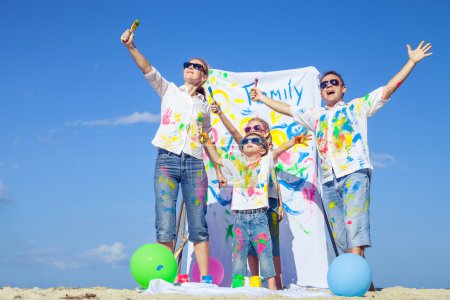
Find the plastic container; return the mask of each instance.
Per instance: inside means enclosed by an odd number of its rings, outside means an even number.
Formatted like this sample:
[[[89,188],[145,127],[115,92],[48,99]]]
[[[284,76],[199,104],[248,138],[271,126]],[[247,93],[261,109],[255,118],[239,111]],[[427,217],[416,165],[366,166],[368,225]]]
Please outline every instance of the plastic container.
[[[177,278],[177,283],[184,283],[189,282],[189,278],[188,274],[179,274]]]
[[[243,287],[245,284],[245,279],[243,275],[237,274],[235,275],[234,276],[232,282],[232,288],[234,288]]]
[[[250,287],[262,287],[262,282],[260,277],[258,276],[251,276],[249,281]]]
[[[201,281],[202,283],[206,283],[211,284],[213,283],[213,277],[210,275],[204,275],[206,276],[202,276]]]

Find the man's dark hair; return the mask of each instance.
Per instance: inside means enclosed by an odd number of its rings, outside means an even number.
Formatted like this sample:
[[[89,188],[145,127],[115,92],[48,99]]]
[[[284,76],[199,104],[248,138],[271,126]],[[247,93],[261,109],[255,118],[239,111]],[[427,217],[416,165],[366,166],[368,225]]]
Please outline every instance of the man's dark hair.
[[[336,76],[339,77],[339,78],[341,82],[342,86],[345,86],[345,83],[341,75],[335,71],[331,70],[329,70],[322,74],[320,78],[320,82],[322,82],[323,78],[326,76],[331,74]]]

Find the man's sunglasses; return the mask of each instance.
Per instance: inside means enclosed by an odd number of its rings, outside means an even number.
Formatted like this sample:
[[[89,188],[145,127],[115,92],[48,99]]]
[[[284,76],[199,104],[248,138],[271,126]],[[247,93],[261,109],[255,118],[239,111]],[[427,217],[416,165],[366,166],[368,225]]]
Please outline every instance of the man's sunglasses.
[[[335,86],[339,86],[340,84],[339,80],[335,79],[331,79],[330,81],[322,81],[320,84],[320,88],[323,89],[324,89],[328,86],[328,82],[332,85]]]
[[[196,63],[188,62],[184,62],[183,67],[184,65],[184,69],[189,68],[192,66],[195,70],[202,71],[204,73],[206,73],[204,68],[203,65]]]
[[[264,125],[258,125],[260,124],[254,126],[250,126],[244,127],[244,131],[245,133],[249,133],[252,129],[255,131],[260,132],[264,131],[266,129]]]
[[[241,146],[243,146],[249,143],[250,141],[253,144],[258,145],[262,145],[262,139],[259,137],[256,137],[252,138],[245,138],[241,140]]]

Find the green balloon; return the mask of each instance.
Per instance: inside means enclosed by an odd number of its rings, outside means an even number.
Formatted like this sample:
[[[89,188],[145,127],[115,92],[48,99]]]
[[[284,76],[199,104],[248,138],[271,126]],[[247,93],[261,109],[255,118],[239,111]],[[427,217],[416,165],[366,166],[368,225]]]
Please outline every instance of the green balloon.
[[[168,282],[173,283],[177,275],[178,270],[178,266],[173,254],[169,249],[162,245],[156,243],[152,244],[146,244],[137,249],[131,258],[130,265],[130,270],[133,277],[138,284],[147,290],[150,280],[155,279],[162,279]]]

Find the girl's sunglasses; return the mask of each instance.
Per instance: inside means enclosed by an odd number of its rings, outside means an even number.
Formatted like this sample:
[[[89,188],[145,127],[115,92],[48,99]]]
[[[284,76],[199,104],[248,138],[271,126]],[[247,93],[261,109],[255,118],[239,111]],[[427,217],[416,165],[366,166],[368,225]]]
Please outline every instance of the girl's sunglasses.
[[[183,67],[184,65],[184,69],[188,68],[192,66],[195,70],[202,71],[204,73],[206,73],[204,68],[203,65],[196,63],[188,62],[184,62]]]
[[[324,89],[328,86],[328,82],[332,85],[335,86],[339,86],[340,84],[339,80],[335,79],[331,79],[330,81],[322,81],[320,84],[320,88],[323,89]]]
[[[241,140],[241,146],[243,146],[249,143],[250,141],[253,144],[258,145],[262,145],[262,139],[259,137],[256,137],[252,138],[245,138]]]
[[[256,125],[254,126],[250,126],[244,127],[244,131],[245,133],[249,133],[252,129],[255,131],[260,132],[264,131],[266,129],[264,125]]]

